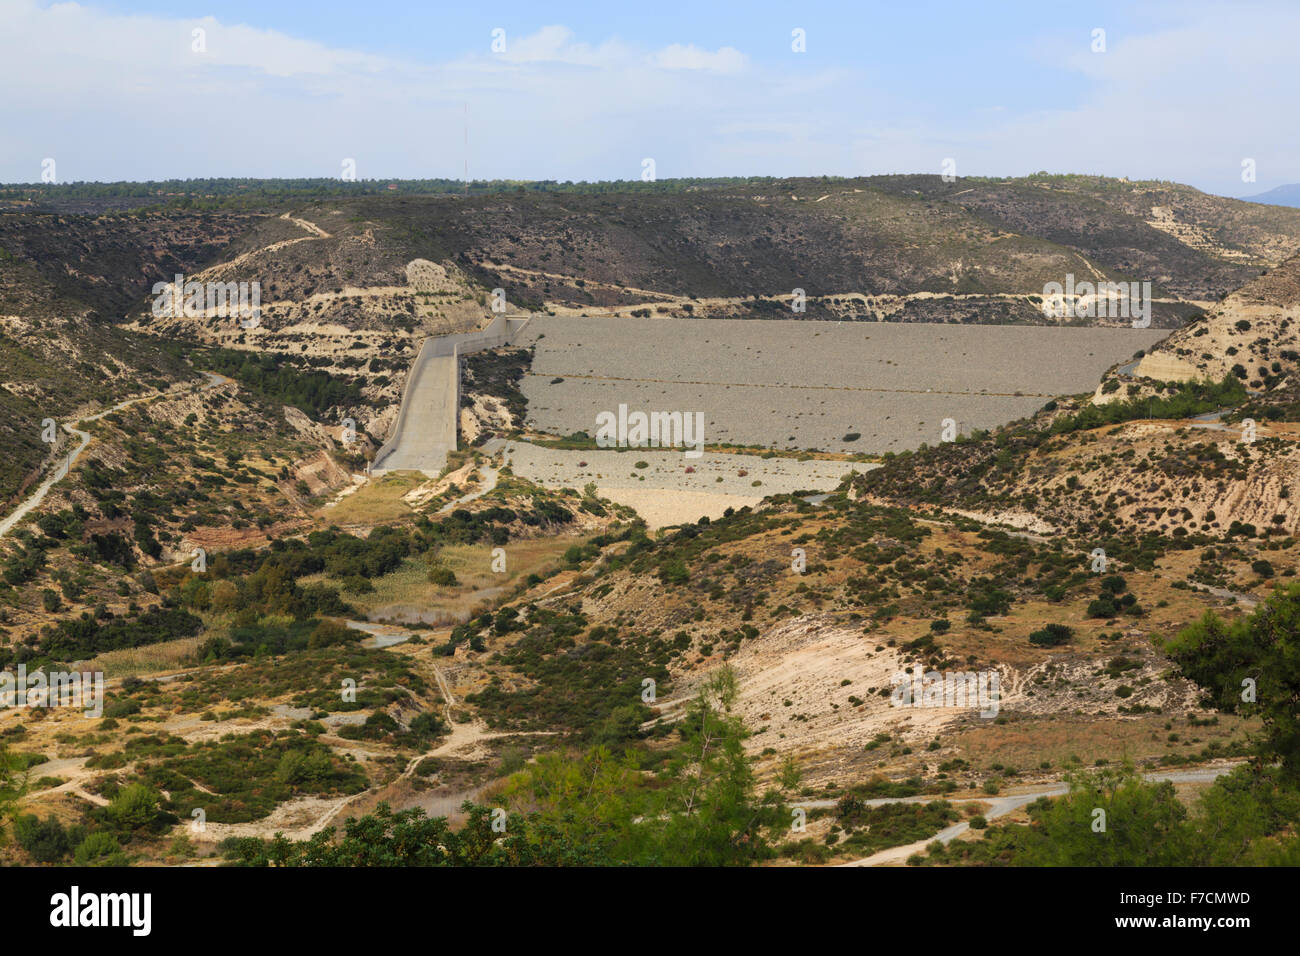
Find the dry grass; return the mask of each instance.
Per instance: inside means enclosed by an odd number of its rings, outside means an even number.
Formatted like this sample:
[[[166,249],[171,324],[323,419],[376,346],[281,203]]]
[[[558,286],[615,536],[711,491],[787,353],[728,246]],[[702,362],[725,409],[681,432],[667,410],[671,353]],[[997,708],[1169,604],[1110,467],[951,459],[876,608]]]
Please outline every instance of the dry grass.
[[[391,472],[370,480],[355,492],[343,498],[333,507],[319,509],[315,516],[328,524],[347,525],[374,525],[412,516],[412,509],[402,500],[403,496],[425,481],[425,477],[415,472]]]
[[[506,555],[506,572],[499,574],[491,572],[491,545],[452,545],[440,550],[440,558],[461,580],[475,582],[479,587],[513,583],[518,579],[539,571],[545,566],[554,562],[572,545],[586,543],[586,537],[561,537],[528,539],[513,541],[504,547]]]
[[[195,636],[134,648],[124,648],[105,652],[91,659],[85,669],[103,672],[107,679],[153,673],[179,668],[195,663],[195,653],[207,637]]]
[[[1128,759],[1137,762],[1170,754],[1197,755],[1210,743],[1244,739],[1246,731],[1258,725],[1230,715],[1218,714],[1219,724],[1210,726],[1191,726],[1183,716],[1149,714],[1127,719],[1111,719],[1059,714],[1044,718],[1019,720],[1000,726],[981,726],[947,737],[944,743],[956,745],[962,755],[979,771],[986,771],[993,762],[1033,773],[1045,760],[1057,771],[1076,758],[1090,768],[1100,759],[1116,764]],[[1168,740],[1171,731],[1179,736],[1177,741]],[[1166,723],[1172,724],[1172,730],[1165,730]]]
[[[506,570],[503,574],[491,571],[493,545],[448,545],[439,551],[440,561],[456,575],[458,585],[443,588],[428,581],[428,566],[423,559],[408,559],[397,571],[372,581],[374,592],[360,595],[344,594],[345,598],[367,614],[385,618],[396,608],[410,609],[433,616],[431,623],[455,623],[465,620],[479,604],[508,594],[518,582],[529,575],[556,564],[565,550],[575,543],[581,544],[586,539],[571,537],[517,540],[505,546]],[[302,581],[323,580],[321,575]]]

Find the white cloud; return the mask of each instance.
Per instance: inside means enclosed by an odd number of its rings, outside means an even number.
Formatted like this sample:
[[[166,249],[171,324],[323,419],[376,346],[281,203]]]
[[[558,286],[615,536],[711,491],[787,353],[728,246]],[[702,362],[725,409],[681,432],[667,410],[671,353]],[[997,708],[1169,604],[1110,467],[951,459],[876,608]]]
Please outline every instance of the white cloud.
[[[507,35],[506,50],[499,56],[505,61],[517,63],[556,63],[580,66],[609,68],[614,67],[634,55],[633,51],[617,41],[611,40],[596,47],[577,41],[572,30],[564,26],[552,25],[541,28],[535,33],[516,40]]]
[[[732,74],[741,72],[746,68],[747,62],[746,57],[739,51],[727,45],[711,52],[692,45],[673,44],[655,53],[653,62],[664,69],[677,70],[699,70],[724,74]]]
[[[1237,16],[1213,7],[1177,8],[1176,26],[1108,35],[1108,53],[1090,54],[1087,31],[1027,48],[1024,73],[1079,77],[1075,101],[1033,110],[997,91],[997,108],[960,107],[916,89],[904,70],[872,75],[872,62],[838,64],[794,56],[754,61],[733,46],[706,49],[686,41],[649,49],[612,37],[581,37],[566,25],[508,38],[505,53],[492,54],[490,35],[459,58],[436,62],[338,48],[275,31],[205,19],[121,15],[69,2],[43,7],[32,0],[0,1],[0,130],[0,181],[36,181],[43,157],[55,157],[62,179],[138,179],[218,175],[335,176],[344,157],[356,157],[360,177],[459,177],[466,158],[462,127],[469,104],[469,175],[479,178],[638,178],[642,157],[655,157],[659,175],[858,174],[893,171],[937,172],[944,157],[955,157],[959,174],[1014,174],[1046,169],[1177,179],[1237,195],[1300,179],[1300,132],[1289,122],[1300,87],[1288,45],[1300,32],[1300,10],[1271,6],[1267,16]],[[1259,185],[1239,183],[1241,158],[1259,161]],[[206,29],[207,53],[191,52],[191,30]]]

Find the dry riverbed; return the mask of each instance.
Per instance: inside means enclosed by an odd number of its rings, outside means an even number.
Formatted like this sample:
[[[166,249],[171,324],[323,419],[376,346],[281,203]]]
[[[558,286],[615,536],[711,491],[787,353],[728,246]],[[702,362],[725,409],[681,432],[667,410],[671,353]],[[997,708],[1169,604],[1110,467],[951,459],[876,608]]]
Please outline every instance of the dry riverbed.
[[[505,462],[516,474],[546,487],[583,489],[588,483],[595,484],[599,495],[634,508],[652,528],[723,515],[725,509],[756,505],[765,496],[803,491],[828,491],[834,489],[846,475],[879,467],[872,463],[820,460],[801,461],[790,458],[707,452],[698,458],[687,458],[682,450],[637,449],[621,450],[565,450],[544,448],[518,440],[506,443]]]

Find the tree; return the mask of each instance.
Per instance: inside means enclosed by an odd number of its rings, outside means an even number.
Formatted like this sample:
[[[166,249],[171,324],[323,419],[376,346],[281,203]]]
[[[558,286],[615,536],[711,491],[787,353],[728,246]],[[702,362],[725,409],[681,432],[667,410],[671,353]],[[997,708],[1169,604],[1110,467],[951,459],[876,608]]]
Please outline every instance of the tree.
[[[743,740],[749,735],[741,718],[732,712],[738,692],[734,671],[727,665],[714,674],[703,687],[681,724],[683,744],[667,764],[668,785],[663,788],[662,862],[677,865],[740,865],[769,855],[770,845],[763,834],[790,822],[780,797],[774,790],[758,800],[751,762],[743,750]]]
[[[1148,783],[1130,766],[1111,768],[1069,777],[1070,793],[1056,800],[1043,799],[1030,807],[1034,823],[1024,848],[1014,861],[1019,866],[1159,866],[1187,864],[1191,832],[1186,822],[1188,810],[1178,801],[1172,783]]]
[[[127,866],[129,862],[114,835],[107,831],[97,831],[89,835],[77,847],[74,853],[74,860],[77,866],[115,867]]]
[[[1300,780],[1300,655],[1300,584],[1293,584],[1284,590],[1279,590],[1248,617],[1228,624],[1210,610],[1200,621],[1182,630],[1164,649],[1188,678],[1203,688],[1215,706],[1227,712],[1260,717],[1264,723],[1263,758],[1279,760],[1286,775],[1294,781]]]
[[[16,842],[38,863],[52,863],[59,862],[71,852],[74,844],[81,838],[75,827],[71,834],[56,817],[51,816],[43,821],[34,815],[18,815],[14,820],[14,834]]]
[[[1241,767],[1222,777],[1204,791],[1188,812],[1176,798],[1171,783],[1146,781],[1128,767],[1072,776],[1070,794],[1052,801],[1043,797],[1028,807],[1032,825],[1006,824],[988,829],[982,842],[952,844],[930,856],[937,862],[957,860],[975,864],[1106,866],[1160,865],[1223,866],[1295,865],[1300,862],[1300,837],[1291,831],[1300,812],[1300,793],[1278,768]]]
[[[1243,766],[1220,778],[1202,793],[1195,807],[1194,865],[1209,866],[1296,865],[1284,864],[1281,858],[1289,853],[1293,858],[1300,847],[1300,839],[1293,835],[1280,841],[1268,837],[1289,831],[1300,816],[1300,791],[1289,785],[1278,768],[1265,768],[1261,773],[1255,767]]]
[[[646,786],[647,779],[641,771],[639,757],[630,750],[617,757],[607,746],[595,745],[580,755],[558,752],[542,754],[532,763],[510,778],[503,795],[511,806],[529,809],[538,820],[573,842],[601,847],[604,852],[620,860],[637,860],[654,851],[649,848],[650,829],[645,820],[656,812]]]
[[[18,802],[27,791],[29,778],[27,761],[22,755],[11,752],[3,741],[0,741],[0,838],[3,838],[5,824],[14,814]]]
[[[452,831],[445,817],[427,818],[419,807],[394,813],[383,803],[372,814],[346,820],[343,836],[336,841],[333,827],[318,833],[306,841],[291,841],[279,835],[269,843],[253,838],[236,840],[227,851],[242,866],[327,867],[539,866],[580,865],[603,865],[611,862],[598,847],[572,842],[544,821],[518,814],[509,814],[502,832],[493,809],[466,802],[462,808],[469,818],[460,830]]]
[[[492,808],[465,803],[466,824],[454,832],[445,818],[426,818],[419,809],[392,813],[385,805],[365,817],[348,820],[341,839],[330,829],[301,842],[244,840],[234,842],[228,852],[245,865],[319,866],[742,865],[771,855],[771,837],[791,821],[778,791],[757,797],[751,761],[742,748],[748,730],[735,712],[736,680],[726,667],[706,683],[680,726],[682,739],[654,775],[643,768],[640,754],[630,749],[619,754],[599,743],[580,753],[565,751],[545,752],[508,779],[500,795],[506,807]],[[600,732],[615,740],[628,734],[630,711],[615,710]],[[780,773],[782,789],[794,788],[799,782],[798,768],[788,761]]]

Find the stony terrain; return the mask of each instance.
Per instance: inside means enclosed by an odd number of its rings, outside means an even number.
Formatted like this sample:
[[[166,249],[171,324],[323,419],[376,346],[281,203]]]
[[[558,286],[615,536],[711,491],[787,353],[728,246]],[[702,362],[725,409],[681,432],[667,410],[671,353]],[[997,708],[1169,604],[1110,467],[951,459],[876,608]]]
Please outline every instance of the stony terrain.
[[[626,404],[631,411],[703,411],[706,442],[877,454],[907,450],[941,440],[944,418],[952,418],[958,434],[989,428],[1032,414],[1056,394],[1091,389],[1104,370],[1160,340],[1166,333],[1155,330],[911,325],[891,322],[845,323],[776,321],[568,318],[534,317],[521,341],[537,345],[531,368],[522,381],[532,423],[542,430],[567,435],[581,430],[595,437],[597,414]]]
[[[1145,356],[1133,374],[1162,381],[1184,381],[1200,378],[1220,379],[1227,374],[1239,375],[1253,390],[1262,388],[1266,379],[1271,384],[1285,369],[1293,374],[1300,354],[1300,260],[1291,259],[1225,297],[1221,304],[1167,338]]]
[[[687,458],[682,452],[656,449],[594,450],[581,451],[545,448],[523,441],[504,442],[504,461],[516,474],[550,488],[582,488],[591,482],[601,496],[636,509],[651,528],[697,521],[703,515],[716,520],[727,510],[756,505],[767,495],[834,490],[848,475],[878,467],[872,463],[778,457],[768,458],[750,454],[706,453],[697,458]]]

